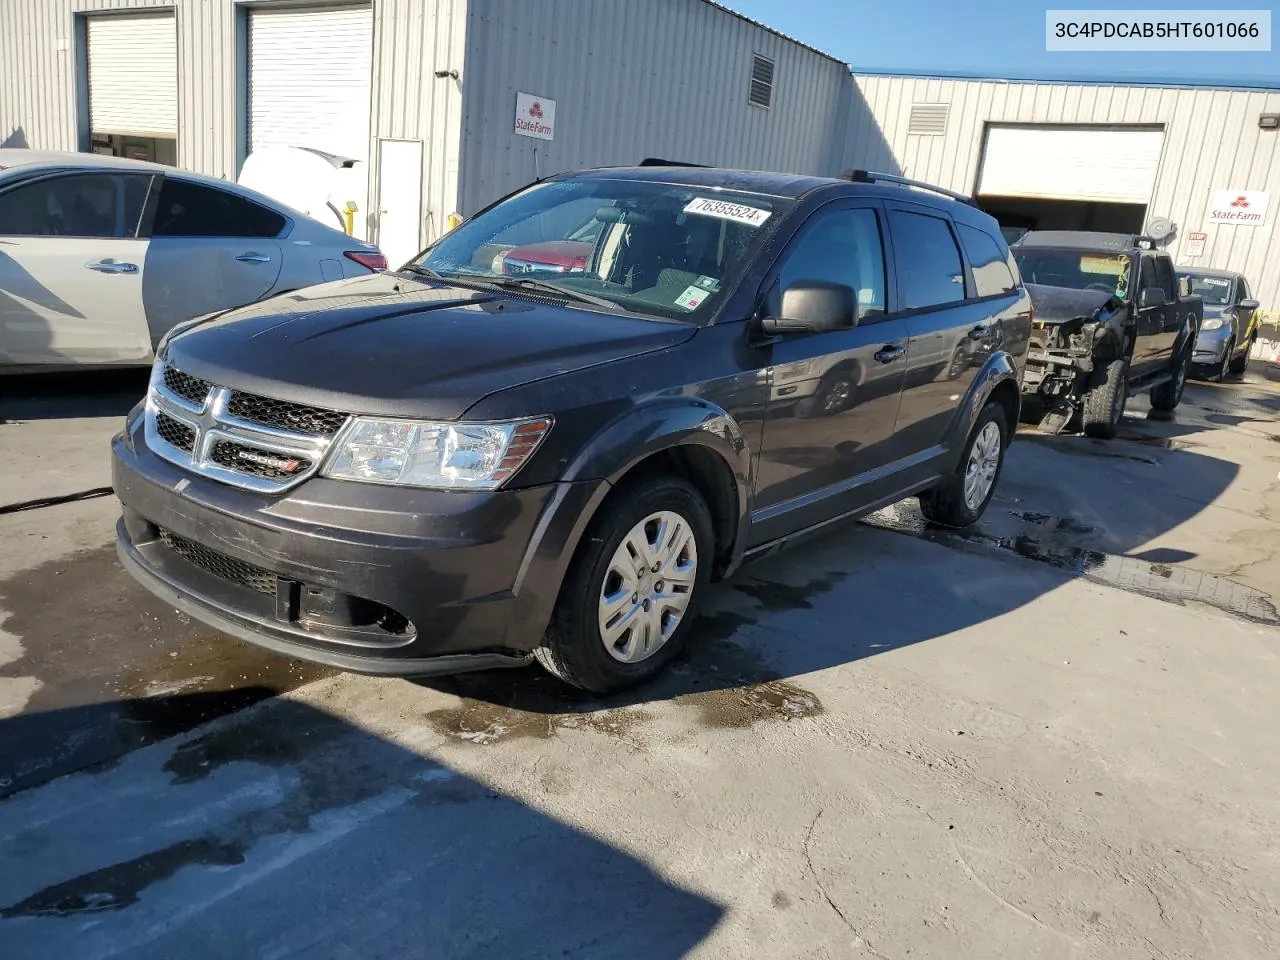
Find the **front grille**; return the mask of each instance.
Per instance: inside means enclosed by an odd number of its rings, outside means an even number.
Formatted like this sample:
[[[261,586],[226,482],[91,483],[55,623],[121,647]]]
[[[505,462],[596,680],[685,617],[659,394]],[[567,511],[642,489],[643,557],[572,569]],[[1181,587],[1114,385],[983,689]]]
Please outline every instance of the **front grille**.
[[[163,371],[163,384],[172,393],[194,404],[202,406],[207,398],[212,385],[208,381],[194,377],[166,364]]]
[[[253,565],[223,555],[161,528],[158,533],[164,544],[189,563],[209,573],[234,584],[273,597],[277,591],[277,576]]]
[[[337,433],[347,419],[347,414],[330,410],[235,391],[231,395],[227,410],[230,416],[279,429],[330,437]]]
[[[311,461],[303,458],[278,455],[258,448],[219,439],[214,445],[208,456],[211,461],[225,468],[241,473],[275,481],[290,480],[311,468]]]
[[[156,412],[156,430],[160,437],[173,446],[185,451],[190,452],[194,449],[195,433],[190,427],[162,412]]]

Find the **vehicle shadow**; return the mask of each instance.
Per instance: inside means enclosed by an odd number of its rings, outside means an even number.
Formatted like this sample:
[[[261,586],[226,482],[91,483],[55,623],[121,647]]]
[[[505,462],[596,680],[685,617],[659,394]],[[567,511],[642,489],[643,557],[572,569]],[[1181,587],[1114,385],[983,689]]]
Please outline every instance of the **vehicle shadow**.
[[[299,702],[276,700],[228,718],[188,738],[134,753],[124,765],[58,780],[0,804],[0,936],[6,959],[112,956],[214,958],[320,955],[332,957],[522,957],[607,956],[643,960],[686,957],[726,913],[723,905],[671,883],[638,857],[371,730]],[[0,721],[0,743],[16,735],[15,720]],[[170,698],[175,713],[193,710],[181,693]]]
[[[1167,546],[1145,551],[1144,545],[1180,527],[1215,501],[1239,474],[1238,465],[1197,452],[1195,442],[1178,438],[1205,429],[1127,419],[1123,439],[1096,442],[1079,436],[1021,439],[1012,446],[995,497],[981,523],[966,531],[950,531],[928,525],[912,498],[857,522],[841,522],[788,548],[745,565],[730,581],[713,587],[681,659],[652,682],[614,696],[596,697],[573,689],[533,668],[414,681],[460,698],[432,719],[460,739],[484,738],[484,731],[519,731],[547,716],[589,713],[658,701],[684,701],[721,725],[752,724],[768,717],[784,719],[820,708],[817,697],[797,685],[805,675],[979,626],[1027,605],[1073,579],[1084,578],[1180,603],[1193,599],[1253,620],[1280,624],[1270,596],[1177,564],[1195,561],[1196,551]]]
[[[116,417],[123,417],[145,395],[150,371],[145,368],[108,369],[9,374],[0,379],[0,422]]]

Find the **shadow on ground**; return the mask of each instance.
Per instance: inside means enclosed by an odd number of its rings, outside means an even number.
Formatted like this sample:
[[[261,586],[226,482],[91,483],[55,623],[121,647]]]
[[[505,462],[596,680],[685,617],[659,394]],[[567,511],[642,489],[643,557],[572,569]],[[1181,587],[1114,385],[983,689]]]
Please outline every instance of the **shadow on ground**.
[[[0,803],[0,936],[6,960],[55,957],[100,958],[387,957],[613,957],[646,960],[684,957],[715,927],[725,911],[719,904],[672,884],[635,857],[404,747],[298,702],[277,701],[237,715],[168,750],[160,746],[132,755],[127,768],[64,780]],[[182,694],[167,698],[174,713],[191,712]],[[2,721],[0,743],[13,737],[12,721]]]

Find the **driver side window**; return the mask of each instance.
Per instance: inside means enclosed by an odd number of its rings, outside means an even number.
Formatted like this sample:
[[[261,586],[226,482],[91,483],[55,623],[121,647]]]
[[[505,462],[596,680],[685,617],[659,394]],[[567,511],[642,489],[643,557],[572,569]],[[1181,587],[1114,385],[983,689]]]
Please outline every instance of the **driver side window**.
[[[766,298],[766,310],[773,316],[780,316],[782,290],[798,281],[817,281],[847,285],[854,290],[858,321],[862,322],[885,313],[885,269],[881,231],[876,211],[867,207],[820,212],[807,222],[784,255],[777,277]]]

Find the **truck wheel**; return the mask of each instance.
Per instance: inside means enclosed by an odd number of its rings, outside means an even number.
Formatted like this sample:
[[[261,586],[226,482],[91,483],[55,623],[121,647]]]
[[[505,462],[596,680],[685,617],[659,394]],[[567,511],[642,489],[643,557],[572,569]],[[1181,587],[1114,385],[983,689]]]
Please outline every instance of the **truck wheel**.
[[[982,410],[968,438],[961,458],[955,471],[937,486],[919,496],[921,512],[928,521],[945,527],[962,528],[972,525],[981,517],[994,493],[1003,464],[1012,427],[1007,423],[1004,409],[997,401],[990,401]]]
[[[1082,411],[1082,429],[1087,436],[1106,439],[1113,438],[1117,433],[1127,398],[1128,376],[1128,359],[1121,358],[1108,362],[1105,371],[1105,379],[1086,393]]]
[[[1235,376],[1242,376],[1246,373],[1250,359],[1250,353],[1255,339],[1251,336],[1248,340],[1240,357],[1231,361],[1229,365],[1229,372]]]
[[[1181,353],[1172,380],[1151,390],[1150,401],[1153,409],[1164,411],[1172,411],[1178,406],[1183,394],[1191,358],[1191,349],[1189,345]]]
[[[569,684],[600,694],[636,684],[658,673],[681,650],[695,617],[713,563],[714,539],[710,513],[700,494],[687,482],[673,476],[647,480],[615,495],[586,533],[564,581],[550,627],[535,657],[544,668]]]

